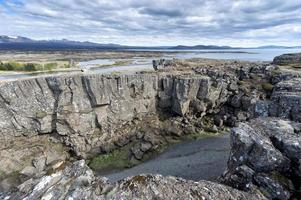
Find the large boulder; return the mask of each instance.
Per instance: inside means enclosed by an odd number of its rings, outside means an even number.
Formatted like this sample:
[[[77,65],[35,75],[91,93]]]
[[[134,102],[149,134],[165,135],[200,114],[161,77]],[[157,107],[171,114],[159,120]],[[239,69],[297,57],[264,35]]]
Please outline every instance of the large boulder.
[[[249,190],[254,186],[259,188],[268,198],[275,199],[288,199],[294,197],[300,197],[300,192],[301,170],[300,166],[301,150],[301,130],[300,132],[301,123],[294,122],[275,118],[258,118],[246,123],[241,123],[238,127],[233,129],[231,133],[231,151],[228,163],[228,168],[223,177],[225,182],[229,185],[244,190]]]
[[[285,54],[275,57],[273,61],[273,64],[281,65],[296,64],[301,64],[301,53],[295,53],[293,54]]]

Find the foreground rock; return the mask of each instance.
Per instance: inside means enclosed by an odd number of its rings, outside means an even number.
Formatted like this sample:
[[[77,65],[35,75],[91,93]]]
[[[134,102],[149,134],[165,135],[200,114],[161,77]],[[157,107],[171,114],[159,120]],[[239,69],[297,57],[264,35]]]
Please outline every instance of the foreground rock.
[[[275,118],[259,118],[247,123],[242,123],[231,132],[231,154],[228,163],[228,169],[224,176],[224,180],[227,184],[240,189],[248,191],[254,187],[258,187],[269,199],[301,199],[301,192],[300,194],[301,179],[301,123],[294,122]]]
[[[159,175],[141,175],[125,179],[115,184],[108,184],[105,178],[99,178],[95,177],[91,169],[86,166],[84,161],[78,161],[63,170],[39,179],[31,179],[25,182],[17,188],[17,191],[13,193],[0,194],[0,198],[8,200],[23,199],[31,200],[42,199],[52,200],[61,199],[72,199],[76,200],[85,199],[103,199],[118,200],[122,199],[126,200],[139,199],[143,199],[147,200],[154,199],[199,199],[213,200],[220,199],[227,199],[231,200],[244,199],[252,200],[265,199],[261,194],[251,194],[246,192],[242,192],[226,186],[211,182],[204,181],[198,182],[189,181],[172,177],[163,177]]]

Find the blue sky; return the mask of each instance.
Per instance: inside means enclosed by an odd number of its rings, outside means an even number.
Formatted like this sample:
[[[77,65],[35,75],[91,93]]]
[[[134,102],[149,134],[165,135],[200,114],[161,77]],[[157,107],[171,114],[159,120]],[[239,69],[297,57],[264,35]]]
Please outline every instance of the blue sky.
[[[36,39],[60,39],[65,38],[73,40],[98,42],[103,43],[115,43],[131,45],[175,45],[180,44],[184,45],[207,44],[240,46],[277,45],[301,45],[301,0],[295,0],[180,0],[88,0],[0,0],[0,35],[24,36]]]

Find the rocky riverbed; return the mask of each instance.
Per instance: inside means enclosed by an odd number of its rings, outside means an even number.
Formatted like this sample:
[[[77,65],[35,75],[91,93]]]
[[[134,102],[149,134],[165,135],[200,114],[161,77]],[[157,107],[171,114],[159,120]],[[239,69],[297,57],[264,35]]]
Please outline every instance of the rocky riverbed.
[[[301,143],[300,138],[301,106],[301,75],[298,71],[288,70],[275,64],[228,61],[202,60],[194,59],[184,61],[176,60],[154,72],[146,72],[133,75],[65,75],[5,82],[0,84],[0,142],[1,180],[6,184],[11,177],[25,182],[16,187],[7,187],[0,197],[4,199],[55,199],[59,197],[65,199],[177,199],[300,199],[300,167]],[[205,133],[223,132],[228,127],[233,127],[230,137],[231,150],[226,170],[220,178],[214,182],[206,181],[190,181],[178,178],[155,175],[139,175],[127,178],[120,174],[111,174],[111,184],[106,178],[96,177],[82,159],[86,160],[91,167],[106,171],[117,163],[119,168],[127,165],[134,166],[135,172],[127,171],[128,175],[136,175],[140,166],[147,166],[143,162],[175,141],[192,136],[199,136]],[[194,172],[209,169],[194,162],[189,157],[181,162],[190,162],[195,168],[183,177],[196,180]],[[205,148],[206,144],[199,143],[200,148]],[[206,159],[206,154],[197,160]]]

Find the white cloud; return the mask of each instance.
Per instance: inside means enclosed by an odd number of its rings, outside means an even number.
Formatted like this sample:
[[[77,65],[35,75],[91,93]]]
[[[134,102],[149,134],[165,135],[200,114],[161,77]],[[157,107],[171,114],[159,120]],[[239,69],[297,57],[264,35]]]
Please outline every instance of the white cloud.
[[[105,43],[111,42],[124,44],[139,45],[210,44],[241,46],[251,46],[265,44],[276,44],[301,45],[301,32],[300,28],[301,16],[301,2],[293,0],[235,0],[187,0],[183,1],[165,0],[93,0],[89,1],[83,0],[22,0],[14,1],[0,2],[0,34],[13,35],[20,35],[40,39],[59,39],[64,38]]]

